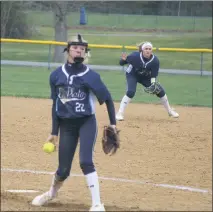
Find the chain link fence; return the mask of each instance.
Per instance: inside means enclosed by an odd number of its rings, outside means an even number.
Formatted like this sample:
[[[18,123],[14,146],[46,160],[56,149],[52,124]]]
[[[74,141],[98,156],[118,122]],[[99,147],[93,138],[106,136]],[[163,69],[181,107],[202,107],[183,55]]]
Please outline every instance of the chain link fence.
[[[67,27],[84,27],[84,29],[91,28],[96,28],[101,30],[105,30],[132,31],[149,31],[153,30],[168,31],[189,31],[187,32],[196,31],[212,31],[212,18],[208,17],[182,16],[168,16],[146,15],[119,14],[107,14],[91,12],[85,12],[85,25],[80,25],[80,15],[81,17],[80,8],[78,12],[68,12],[67,17]],[[39,11],[25,11],[28,15],[28,17],[34,25],[43,26],[54,27],[54,19],[53,12],[49,11]]]

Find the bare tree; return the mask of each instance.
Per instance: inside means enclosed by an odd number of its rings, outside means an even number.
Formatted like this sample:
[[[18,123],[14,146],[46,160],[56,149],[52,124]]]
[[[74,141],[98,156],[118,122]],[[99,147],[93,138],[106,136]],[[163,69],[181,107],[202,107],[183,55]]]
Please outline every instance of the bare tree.
[[[54,14],[54,18],[55,36],[55,40],[58,41],[66,42],[67,40],[67,11],[67,6],[68,2],[63,2],[57,3],[59,2],[54,2],[52,3]],[[57,45],[55,46],[54,57],[54,62],[63,62],[64,58],[64,55],[62,54],[64,47],[62,46]]]
[[[36,2],[37,6],[42,5],[43,9],[46,8],[47,10],[51,10],[53,12],[55,35],[54,34],[55,41],[66,42],[67,40],[67,22],[68,4],[70,2],[59,1],[53,2],[55,1],[43,1],[44,2],[40,1]],[[54,59],[53,57],[54,62],[63,62],[64,60],[64,56],[63,51],[64,47],[63,46],[55,45],[54,50]]]
[[[2,1],[1,4],[1,37],[18,38],[29,38],[31,35],[31,29],[27,21],[27,18],[25,12],[24,14],[25,5],[26,5],[24,1],[17,1],[19,2],[14,1],[10,1],[6,2],[7,1]]]
[[[10,17],[10,13],[12,9],[13,5],[14,2],[10,1],[8,2],[1,2],[1,37],[5,37],[6,33],[6,28],[7,24],[9,21]]]

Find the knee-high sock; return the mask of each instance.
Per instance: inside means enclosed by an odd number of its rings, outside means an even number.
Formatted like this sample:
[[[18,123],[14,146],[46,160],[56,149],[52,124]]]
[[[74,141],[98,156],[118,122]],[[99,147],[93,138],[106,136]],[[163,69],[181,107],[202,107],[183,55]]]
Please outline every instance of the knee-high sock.
[[[59,181],[55,175],[54,175],[52,179],[52,183],[49,191],[51,196],[53,197],[56,196],[56,195],[58,191],[61,187],[63,185],[63,181]]]
[[[123,97],[121,103],[120,104],[119,113],[124,113],[124,111],[126,107],[131,100],[132,99],[127,96],[127,95],[123,95],[125,96]]]
[[[166,93],[164,96],[160,98],[160,100],[163,105],[167,111],[168,112],[172,111],[171,110],[171,107],[170,107],[168,99]]]
[[[100,196],[100,192],[99,183],[97,172],[96,171],[91,173],[90,173],[86,175],[85,175],[87,182],[87,184],[90,190],[92,201],[92,205],[97,205],[101,204]]]

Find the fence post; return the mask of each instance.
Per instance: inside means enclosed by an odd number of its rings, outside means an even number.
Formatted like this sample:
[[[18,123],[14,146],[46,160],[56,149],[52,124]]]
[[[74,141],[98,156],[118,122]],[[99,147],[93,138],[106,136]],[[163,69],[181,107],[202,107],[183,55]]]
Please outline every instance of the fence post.
[[[193,30],[195,33],[196,27],[195,28],[196,23],[195,17],[194,15],[193,24]]]
[[[51,44],[49,44],[49,48],[48,57],[48,70],[50,70],[50,66],[51,58]]]
[[[126,53],[125,50],[125,46],[123,44],[122,50],[122,54],[125,53]],[[124,66],[122,66],[122,70],[124,73]]]
[[[157,31],[158,29],[158,16],[156,14],[155,18],[156,16],[156,27],[155,27]]]
[[[203,52],[201,52],[201,65],[200,69],[201,73],[201,76],[203,76]]]

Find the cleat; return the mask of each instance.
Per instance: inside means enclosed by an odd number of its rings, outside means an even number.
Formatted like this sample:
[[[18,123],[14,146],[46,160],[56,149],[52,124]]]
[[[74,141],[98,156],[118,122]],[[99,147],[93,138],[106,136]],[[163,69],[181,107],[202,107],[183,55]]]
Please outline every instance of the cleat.
[[[51,200],[55,198],[55,196],[51,196],[49,191],[47,192],[46,192],[40,195],[35,197],[32,202],[32,205],[37,206],[42,206],[46,204],[51,201]]]
[[[121,121],[125,120],[124,119],[124,117],[122,113],[118,112],[116,115],[116,120]]]
[[[178,118],[179,116],[179,114],[173,109],[171,109],[168,114],[170,114],[168,115],[174,118]]]
[[[98,204],[100,205],[95,205],[90,208],[90,211],[94,211],[105,212],[104,204]]]

